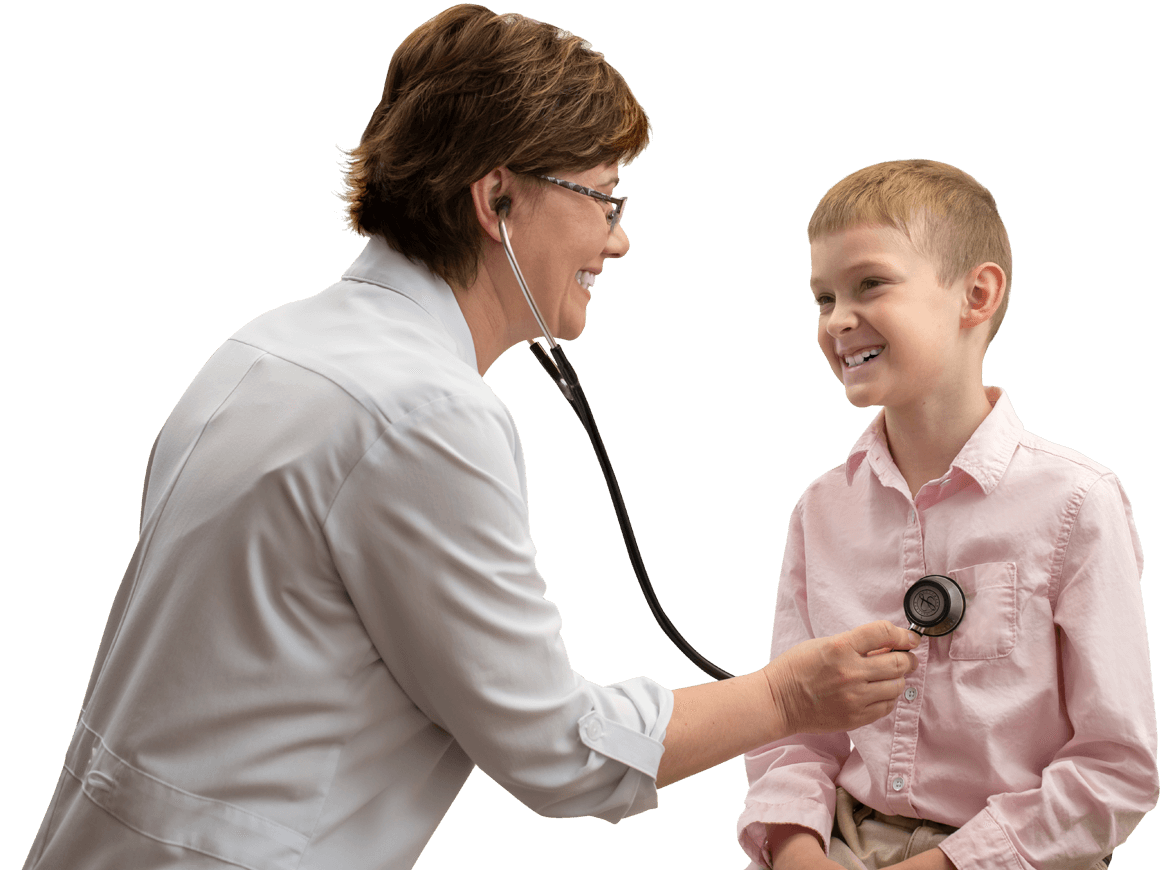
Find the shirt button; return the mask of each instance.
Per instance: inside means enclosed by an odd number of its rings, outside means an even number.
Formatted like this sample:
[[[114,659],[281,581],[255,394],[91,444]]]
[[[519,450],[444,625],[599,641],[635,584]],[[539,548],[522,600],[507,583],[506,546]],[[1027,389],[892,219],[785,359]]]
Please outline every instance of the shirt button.
[[[599,739],[603,733],[603,725],[597,720],[592,719],[588,724],[586,731],[589,738],[593,740]]]
[[[916,688],[912,687],[907,687],[904,693],[905,699],[910,702],[916,699],[918,692]]]
[[[905,782],[903,778],[898,776],[893,780],[892,785],[893,790],[897,791],[901,791],[905,786]]]

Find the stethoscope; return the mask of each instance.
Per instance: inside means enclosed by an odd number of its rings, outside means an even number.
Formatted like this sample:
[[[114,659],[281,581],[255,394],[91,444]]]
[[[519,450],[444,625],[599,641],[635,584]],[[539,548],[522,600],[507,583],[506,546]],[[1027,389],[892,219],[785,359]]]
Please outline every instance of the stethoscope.
[[[965,614],[966,604],[964,592],[955,580],[946,575],[926,575],[914,583],[906,592],[903,603],[905,614],[909,622],[909,629],[923,636],[938,637],[949,634],[959,626]]]
[[[659,602],[645,568],[617,480],[589,405],[575,372],[561,347],[553,337],[529,289],[513,251],[504,220],[509,208],[507,199],[497,206],[498,226],[505,254],[530,309],[549,348],[549,353],[533,339],[528,347],[573,408],[589,437],[605,479],[632,566],[646,601],[661,629],[682,653],[708,675],[720,681],[733,676],[706,659],[689,644],[667,616]],[[923,635],[937,637],[953,631],[960,623],[965,611],[964,594],[955,581],[943,575],[927,575],[913,584],[905,595],[904,608],[912,630]]]

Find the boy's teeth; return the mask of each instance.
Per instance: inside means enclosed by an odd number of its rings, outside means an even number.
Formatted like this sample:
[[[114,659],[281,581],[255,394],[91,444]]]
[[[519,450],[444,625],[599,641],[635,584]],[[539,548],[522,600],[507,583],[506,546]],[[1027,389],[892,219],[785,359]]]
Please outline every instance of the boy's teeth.
[[[585,270],[579,270],[575,276],[578,283],[585,288],[590,288],[594,283],[594,274]]]
[[[875,357],[881,352],[882,348],[872,348],[861,352],[845,356],[844,359],[847,367],[852,367],[857,366]]]

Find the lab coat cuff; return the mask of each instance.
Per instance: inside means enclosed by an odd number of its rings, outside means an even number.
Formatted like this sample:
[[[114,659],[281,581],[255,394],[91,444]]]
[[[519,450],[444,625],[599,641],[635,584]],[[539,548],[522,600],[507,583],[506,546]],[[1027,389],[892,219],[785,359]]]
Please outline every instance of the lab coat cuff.
[[[586,746],[606,757],[626,765],[646,775],[654,780],[657,776],[658,768],[664,749],[660,741],[613,720],[609,720],[595,709],[580,718],[578,724],[580,738]]]

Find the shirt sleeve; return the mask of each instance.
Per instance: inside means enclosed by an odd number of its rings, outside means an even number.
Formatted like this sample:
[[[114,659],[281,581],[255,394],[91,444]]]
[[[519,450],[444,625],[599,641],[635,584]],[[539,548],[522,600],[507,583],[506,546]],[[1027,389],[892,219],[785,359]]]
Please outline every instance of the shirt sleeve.
[[[571,669],[560,634],[561,620],[537,571],[517,454],[516,434],[505,410],[476,395],[433,401],[388,427],[350,474],[330,512],[326,527],[334,561],[380,657],[412,701],[438,726],[450,734],[477,765],[536,812],[551,816],[595,815],[613,822],[656,805],[655,777],[672,708],[671,692],[643,677],[605,688],[588,682]]]
[[[1155,710],[1140,582],[1142,556],[1128,500],[1115,478],[1105,474],[1072,500],[1064,523],[1051,578],[1051,594],[1061,659],[1063,688],[1072,736],[1044,769],[1040,786],[1025,792],[992,796],[984,810],[946,840],[942,848],[960,870],[975,868],[1054,868],[1090,866],[1121,843],[1155,804],[1158,792]]]
[[[846,732],[819,735],[801,734],[769,744],[745,755],[749,787],[744,810],[738,822],[738,840],[748,856],[760,866],[769,867],[770,861],[764,850],[768,824],[786,824],[802,826],[819,836],[825,848],[830,840],[835,803],[836,778],[850,751],[850,739]],[[814,635],[807,610],[805,547],[802,518],[805,495],[792,514],[779,585],[771,653],[775,657]]]

